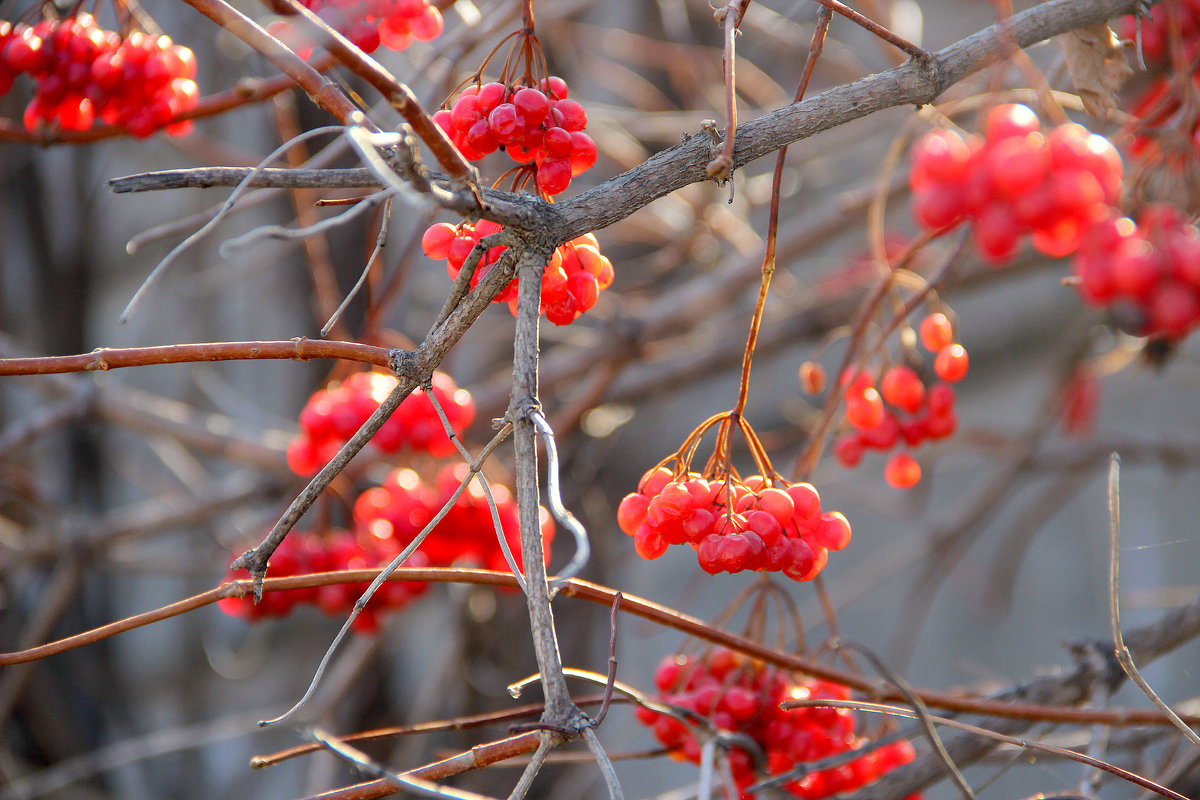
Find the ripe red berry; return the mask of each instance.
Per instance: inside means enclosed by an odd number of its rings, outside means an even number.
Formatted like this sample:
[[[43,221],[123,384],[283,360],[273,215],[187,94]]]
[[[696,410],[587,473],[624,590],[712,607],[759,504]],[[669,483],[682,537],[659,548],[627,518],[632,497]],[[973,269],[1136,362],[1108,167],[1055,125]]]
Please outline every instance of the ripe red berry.
[[[922,343],[926,350],[932,353],[937,353],[953,342],[953,328],[947,316],[940,312],[936,312],[924,318],[921,323],[919,332]]]
[[[966,350],[959,344],[952,344],[939,351],[936,357],[934,367],[936,373],[941,379],[952,383],[961,380],[967,373],[969,366],[969,358]]]
[[[911,488],[919,482],[921,477],[921,468],[918,462],[907,452],[898,452],[890,459],[885,467],[885,479],[889,486],[898,489],[906,489]]]

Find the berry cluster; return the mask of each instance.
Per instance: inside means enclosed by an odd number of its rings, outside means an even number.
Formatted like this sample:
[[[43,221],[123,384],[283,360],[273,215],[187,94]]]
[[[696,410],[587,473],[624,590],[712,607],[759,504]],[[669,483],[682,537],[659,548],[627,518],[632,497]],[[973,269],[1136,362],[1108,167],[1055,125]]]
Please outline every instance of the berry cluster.
[[[914,194],[914,216],[923,227],[938,231],[967,219],[972,222],[976,246],[985,261],[1000,266],[1014,257],[1023,234],[1031,233],[1034,248],[1053,257],[1067,256],[1078,248],[1087,229],[1109,215],[1121,192],[1122,159],[1109,141],[1074,123],[1063,124],[1043,135],[1036,114],[1026,106],[1010,104],[993,107],[986,117],[985,135],[964,138],[955,132],[943,129],[933,130],[914,143],[910,181]]]
[[[789,484],[779,479],[770,480],[756,474],[743,481],[734,478],[709,480],[694,472],[677,475],[665,467],[655,467],[642,478],[637,492],[627,495],[619,505],[617,516],[620,529],[634,538],[637,553],[648,560],[662,556],[671,544],[689,545],[696,550],[700,567],[710,574],[748,570],[780,572],[797,581],[810,580],[820,573],[827,561],[827,550],[842,550],[850,541],[852,528],[840,512],[822,512],[819,494],[810,483]]]
[[[0,20],[0,95],[9,90],[16,75],[27,74],[35,81],[35,93],[24,114],[24,125],[31,132],[44,125],[55,125],[65,130],[87,130],[98,120],[107,124],[122,126],[141,139],[164,127],[170,135],[185,135],[191,128],[190,121],[175,122],[179,115],[195,106],[199,96],[195,80],[195,59],[191,49],[173,44],[169,37],[133,32],[126,37],[100,28],[91,14],[81,13],[73,17],[13,27]]]
[[[1133,41],[1140,37],[1141,49],[1145,62],[1153,64],[1165,64],[1168,60],[1172,24],[1177,24],[1184,50],[1185,63],[1191,63],[1200,48],[1200,3],[1196,0],[1165,0],[1153,8],[1151,14],[1138,19],[1132,16],[1123,18],[1121,28],[1122,38]]]
[[[1175,340],[1183,338],[1200,320],[1200,231],[1186,221],[1174,207],[1162,204],[1146,206],[1136,222],[1128,218],[1113,217],[1090,230],[1072,264],[1078,288],[1084,300],[1091,305],[1110,307],[1119,326],[1133,334]]]
[[[450,108],[437,111],[432,117],[468,160],[478,160],[501,148],[517,163],[534,165],[537,188],[546,195],[556,195],[566,190],[571,180],[593,166],[597,157],[596,144],[585,132],[587,116],[584,106],[569,97],[567,83],[556,76],[538,82],[536,86],[508,86],[498,82],[469,86],[461,91]]]
[[[335,455],[339,448],[354,435],[397,384],[396,377],[376,372],[359,372],[342,382],[314,392],[299,416],[300,431],[287,448],[288,465],[299,475],[313,475]],[[455,450],[433,405],[422,389],[417,388],[398,408],[372,439],[372,444],[384,453],[393,453],[406,448],[441,457],[451,455]],[[470,393],[457,387],[452,379],[443,373],[435,372],[432,378],[433,393],[458,436],[473,421],[475,409]]]
[[[541,289],[541,308],[548,320],[560,326],[571,323],[594,305],[600,293],[610,286],[615,275],[610,260],[600,253],[598,242],[593,234],[585,234],[557,248],[543,274]],[[448,273],[452,279],[457,278],[464,262],[474,246],[482,239],[500,231],[499,225],[486,219],[475,223],[463,223],[457,226],[440,222],[427,229],[422,238],[422,248],[427,256],[436,260],[445,259]],[[471,281],[472,288],[487,274],[507,248],[502,246],[490,248],[481,258]],[[515,279],[495,298],[494,302],[506,302],[516,314],[517,283]]]
[[[443,32],[444,21],[438,8],[430,4],[430,0],[301,0],[304,6],[318,15],[328,25],[341,33],[366,53],[372,53],[381,45],[393,51],[405,50],[413,41],[433,41]],[[268,30],[306,58],[311,54],[312,44],[285,20],[279,20],[268,25]]]
[[[294,530],[279,546],[270,559],[269,574],[272,578],[341,570],[375,568],[386,564],[391,558],[371,537],[339,531],[322,536]],[[225,613],[252,622],[265,618],[286,616],[296,605],[314,605],[331,616],[345,614],[368,587],[369,583],[350,583],[264,593],[257,605],[252,596],[223,598],[217,603]],[[427,584],[420,582],[387,581],[381,586],[353,623],[353,628],[361,633],[374,633],[378,628],[380,614],[400,609],[427,590]],[[423,555],[417,552],[406,564],[418,567],[427,563]],[[230,572],[226,580],[243,577]]]
[[[847,687],[815,679],[799,680],[728,649],[715,649],[700,657],[670,655],[659,664],[654,677],[661,702],[708,719],[720,731],[745,735],[757,744],[765,758],[757,773],[776,776],[803,764],[860,749],[863,754],[842,766],[808,773],[801,779],[782,786],[798,799],[811,800],[854,791],[916,757],[912,746],[906,740],[867,751],[867,740],[855,734],[856,718],[850,709],[809,707],[781,710],[782,702],[798,699],[850,699]],[[674,756],[699,764],[702,750],[695,737],[680,720],[640,707],[636,716]],[[755,781],[756,772],[753,755],[736,746],[728,751],[729,762],[735,783],[743,790]]]
[[[928,351],[935,354],[932,370],[940,380],[929,387],[914,368],[901,364],[893,365],[885,371],[877,387],[874,377],[868,372],[850,370],[841,378],[845,388],[846,419],[852,431],[839,438],[834,445],[833,454],[844,467],[853,468],[859,464],[866,450],[889,451],[902,442],[908,448],[916,448],[926,441],[943,439],[953,434],[957,427],[956,396],[950,384],[965,378],[969,365],[968,354],[961,344],[955,343],[952,325],[944,314],[937,312],[924,317],[919,328],[921,342]],[[900,489],[912,488],[921,478],[921,466],[907,450],[893,455],[885,467],[885,479],[890,486]]]
[[[414,470],[402,468],[391,473],[382,485],[368,489],[359,496],[354,507],[355,524],[362,538],[367,539],[389,559],[400,553],[436,515],[469,473],[469,465],[460,462],[442,467],[433,486],[425,484]],[[476,480],[472,482],[416,551],[432,566],[474,564],[484,568],[506,571],[510,568],[500,547],[486,496]],[[489,484],[505,538],[518,566],[522,566],[518,512],[516,502],[505,486]],[[554,532],[553,520],[543,507],[540,511],[541,533],[547,563]]]

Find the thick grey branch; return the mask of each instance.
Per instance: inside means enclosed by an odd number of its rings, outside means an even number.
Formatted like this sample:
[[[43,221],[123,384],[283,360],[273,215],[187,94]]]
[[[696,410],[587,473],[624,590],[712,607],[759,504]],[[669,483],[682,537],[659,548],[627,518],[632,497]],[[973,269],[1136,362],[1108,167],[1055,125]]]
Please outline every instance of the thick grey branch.
[[[927,60],[911,60],[900,67],[839,86],[803,102],[787,106],[739,126],[733,160],[735,169],[785,146],[887,108],[931,103],[946,89],[970,75],[1003,59],[1011,46],[1027,47],[1062,33],[1133,12],[1141,0],[1050,0],[931,54]],[[653,201],[690,184],[707,180],[706,167],[716,153],[710,136],[698,132],[676,146],[660,152],[638,166],[567,201],[551,205],[503,192],[484,190],[484,216],[509,228],[548,232],[556,244],[618,222]],[[247,172],[234,167],[149,173],[110,180],[112,190],[122,192],[193,186],[235,185]],[[297,188],[339,188],[379,186],[366,170],[280,170],[266,170],[254,186]],[[337,183],[339,173],[348,181],[366,181]]]

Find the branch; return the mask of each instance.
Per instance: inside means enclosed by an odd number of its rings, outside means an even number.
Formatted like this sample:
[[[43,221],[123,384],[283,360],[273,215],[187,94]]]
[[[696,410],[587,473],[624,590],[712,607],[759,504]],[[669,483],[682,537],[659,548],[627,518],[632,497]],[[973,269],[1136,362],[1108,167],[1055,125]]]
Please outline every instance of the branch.
[[[915,689],[911,692],[929,707],[1022,721],[1123,726],[1138,725],[1172,725],[1168,718],[1156,710],[1121,708],[1094,709],[1057,707],[1058,703],[1027,700],[1039,696],[1039,686],[1072,678],[1045,679],[995,698],[972,697],[957,693]],[[620,610],[711,643],[732,649],[773,665],[850,687],[886,701],[903,702],[903,695],[860,676],[802,656],[777,651],[757,641],[713,627],[702,620],[646,599],[622,592]],[[0,653],[0,667],[39,660],[209,605],[223,598],[248,596],[253,592],[250,581],[233,581],[189,598],[76,635],[22,651]],[[1125,637],[1136,657],[1146,660],[1162,656],[1200,634],[1200,595],[1191,604],[1164,616],[1156,623],[1133,630]],[[461,568],[399,568],[389,578],[396,581],[448,582],[520,588],[511,572]],[[264,579],[263,592],[283,591],[372,581],[381,572],[381,568],[340,571]],[[557,592],[563,596],[580,599],[612,608],[617,590],[578,578],[567,580]],[[1200,726],[1200,716],[1183,715],[1184,722]],[[1119,667],[1114,663],[1112,677],[1121,680]]]
[[[239,185],[253,171],[249,167],[202,167],[198,168],[156,171],[107,180],[106,185],[115,193],[129,193],[164,189],[225,187]],[[246,184],[249,188],[324,189],[367,188],[382,188],[382,184],[368,168],[322,169],[304,169],[267,168],[262,170]]]
[[[1051,0],[931,54],[927,61],[910,61],[903,66],[837,87],[805,101],[785,107],[738,126],[732,168],[736,169],[783,146],[891,107],[930,104],[946,89],[970,75],[1005,58],[1014,42],[1023,48],[1071,30],[1134,12],[1138,0]],[[642,164],[570,200],[551,206],[555,223],[554,240],[560,242],[612,225],[653,201],[690,184],[707,180],[706,168],[712,157],[712,140],[707,134],[692,134],[681,144],[660,152]]]
[[[284,359],[304,361],[314,358],[338,358],[387,367],[391,351],[385,348],[352,342],[311,340],[302,337],[290,340],[185,344],[129,348],[99,348],[89,353],[73,355],[0,359],[0,376],[63,373],[89,371],[105,371],[118,368],[164,364],[257,359]]]

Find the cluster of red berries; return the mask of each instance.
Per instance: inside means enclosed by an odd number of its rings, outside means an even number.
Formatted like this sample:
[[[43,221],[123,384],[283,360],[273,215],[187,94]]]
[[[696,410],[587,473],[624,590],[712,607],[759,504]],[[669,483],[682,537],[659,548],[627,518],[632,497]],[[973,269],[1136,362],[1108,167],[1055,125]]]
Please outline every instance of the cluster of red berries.
[[[381,45],[393,51],[405,50],[413,41],[433,41],[443,32],[444,21],[438,8],[430,4],[430,0],[301,0],[304,6],[318,15],[328,25],[341,33],[366,53],[372,53]],[[312,44],[284,19],[269,24],[268,30],[306,59],[311,53]]]
[[[394,470],[380,486],[368,489],[359,496],[354,507],[355,524],[361,535],[389,559],[400,553],[424,528],[442,508],[469,473],[469,465],[460,462],[447,465],[440,470],[433,486],[425,484],[417,473],[407,468]],[[472,482],[416,551],[429,565],[442,566],[472,564],[484,568],[506,571],[510,568],[500,547],[486,495],[476,480]],[[519,567],[522,563],[518,511],[515,499],[505,486],[493,483],[490,487],[505,539]],[[554,531],[553,520],[544,508],[539,508],[541,533],[547,564]]]
[[[728,757],[735,784],[744,791],[759,775],[770,776],[785,773],[800,765],[855,750],[864,750],[863,754],[842,766],[813,772],[782,787],[796,797],[811,800],[854,791],[916,757],[912,746],[905,740],[867,751],[868,740],[856,735],[856,718],[850,709],[807,707],[785,710],[779,706],[790,699],[850,699],[848,687],[814,679],[795,680],[788,674],[753,661],[734,651],[717,648],[700,657],[668,655],[659,665],[654,676],[661,702],[708,719],[720,731],[745,735],[754,741],[766,757],[757,774],[752,754],[736,746],[729,750]],[[702,748],[686,725],[678,719],[640,706],[636,713],[640,722],[651,728],[657,740],[677,758],[699,764]]]
[[[752,571],[779,572],[799,582],[813,579],[825,567],[829,550],[842,550],[851,540],[851,526],[840,512],[822,512],[819,494],[810,483],[789,484],[779,479],[769,480],[757,475],[743,480],[707,479],[695,472],[676,476],[666,467],[656,467],[643,476],[637,492],[627,495],[618,506],[617,518],[620,529],[634,538],[636,552],[645,559],[660,558],[671,544],[688,545],[695,549],[700,567],[709,573]]]
[[[560,326],[571,323],[594,305],[600,293],[611,285],[615,274],[610,260],[601,254],[596,237],[589,232],[557,248],[543,274],[541,289],[541,308],[548,320]],[[427,229],[422,238],[422,248],[427,256],[436,260],[445,259],[448,273],[452,279],[457,278],[464,262],[474,246],[482,239],[501,230],[497,223],[482,219],[476,223],[463,223],[456,226],[446,223],[438,223]],[[507,248],[502,246],[490,248],[481,258],[471,281],[472,288],[487,274]],[[507,302],[515,315],[517,298],[517,283],[515,279],[495,298],[494,302]]]
[[[35,93],[24,114],[24,126],[32,132],[42,125],[56,125],[63,130],[88,130],[97,120],[125,128],[138,137],[146,137],[163,127],[171,135],[184,135],[191,129],[191,121],[176,122],[179,115],[195,107],[200,93],[194,80],[196,65],[191,49],[173,44],[169,37],[133,32],[126,37],[100,28],[91,14],[83,13],[60,20],[44,20],[32,26],[0,22],[0,95],[9,90],[16,75],[27,74],[35,81]]]
[[[919,327],[920,342],[934,355],[933,371],[940,380],[929,387],[915,369],[903,364],[894,365],[885,371],[877,387],[874,377],[868,372],[850,370],[841,378],[845,387],[846,419],[853,431],[838,438],[833,447],[834,455],[844,467],[853,468],[859,464],[866,450],[889,451],[902,442],[909,449],[916,448],[926,441],[943,439],[953,434],[957,428],[956,397],[951,384],[964,378],[969,368],[969,357],[962,345],[954,342],[953,328],[948,318],[939,311],[924,318]],[[884,475],[887,483],[894,488],[907,489],[917,484],[921,477],[921,466],[906,449],[894,454],[885,466]]]
[[[1172,206],[1157,204],[1145,207],[1136,223],[1128,218],[1115,216],[1090,230],[1073,262],[1073,269],[1082,298],[1091,305],[1110,307],[1118,325],[1132,334],[1174,340],[1182,339],[1200,320],[1200,232]]]
[[[371,537],[339,530],[324,536],[294,530],[271,555],[268,574],[271,578],[352,569],[368,569],[382,566],[392,559]],[[265,618],[286,616],[297,605],[313,605],[330,615],[345,615],[368,586],[367,582],[265,592],[260,602],[255,603],[252,596],[223,598],[217,603],[225,613],[252,622]],[[380,614],[400,609],[427,590],[425,582],[387,581],[379,589],[352,624],[359,633],[374,633],[378,628]],[[427,563],[423,554],[417,553],[405,565],[420,567]],[[245,576],[229,572],[227,580]]]
[[[314,392],[299,416],[300,431],[287,448],[288,465],[299,475],[313,475],[335,455],[339,448],[355,434],[398,383],[395,377],[380,372],[359,372],[341,382]],[[373,437],[372,444],[381,451],[390,454],[406,448],[442,457],[456,452],[432,403],[419,387],[406,399]],[[450,376],[435,371],[431,380],[433,393],[456,434],[460,435],[474,418],[474,403],[469,392],[458,388]]]
[[[433,114],[433,121],[441,127],[468,161],[478,160],[501,148],[518,164],[534,164],[537,188],[546,195],[555,195],[567,190],[571,180],[594,165],[598,151],[593,140],[583,131],[588,121],[584,106],[569,97],[567,83],[558,77],[550,77],[533,86],[508,86],[498,82],[469,86],[461,91],[450,109],[443,109]]]
[[[914,143],[910,181],[914,194],[914,214],[920,225],[936,231],[970,219],[977,249],[986,262],[999,266],[1014,257],[1022,236],[1031,232],[1034,248],[1053,257],[1067,256],[1078,248],[1088,228],[1109,216],[1119,198],[1123,168],[1120,156],[1109,141],[1074,123],[1063,124],[1043,135],[1036,114],[1025,105],[1008,104],[994,107],[987,115],[984,135],[964,138],[954,131],[939,129],[930,132]]]
[[[1185,62],[1190,64],[1200,48],[1200,0],[1164,0],[1152,8],[1150,14],[1139,19],[1132,16],[1126,17],[1122,20],[1121,32],[1124,39],[1135,41],[1140,35],[1141,51],[1146,62],[1161,64],[1168,61],[1172,25],[1177,25],[1184,48]]]

